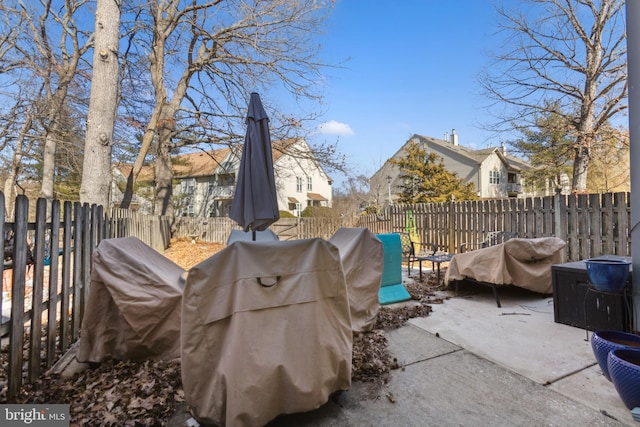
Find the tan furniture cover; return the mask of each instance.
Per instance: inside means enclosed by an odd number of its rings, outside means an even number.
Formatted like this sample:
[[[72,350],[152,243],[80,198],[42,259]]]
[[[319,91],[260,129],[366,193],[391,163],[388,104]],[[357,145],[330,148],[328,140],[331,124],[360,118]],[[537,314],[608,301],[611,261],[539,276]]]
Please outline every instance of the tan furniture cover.
[[[552,288],[551,265],[561,262],[560,252],[566,243],[561,239],[553,237],[529,239],[514,238],[497,245],[465,253],[454,255],[445,274],[445,283],[468,278],[497,285],[513,285],[544,294],[552,294]]]
[[[353,332],[365,332],[373,329],[380,306],[378,296],[382,279],[384,259],[382,242],[366,228],[340,228],[328,241],[338,247],[346,280],[351,316],[352,328]]]
[[[93,265],[88,300],[86,304],[77,359],[82,362],[99,362],[108,357],[137,360],[148,359],[169,359],[179,357],[181,304],[185,270],[135,237],[102,240],[93,254]]]
[[[337,246],[321,239],[266,242],[236,242],[189,270],[183,298],[181,352],[183,389],[194,416],[202,423],[232,426],[261,426],[280,414],[310,411],[325,403],[332,392],[349,389],[351,380],[352,336],[349,305],[344,275]]]

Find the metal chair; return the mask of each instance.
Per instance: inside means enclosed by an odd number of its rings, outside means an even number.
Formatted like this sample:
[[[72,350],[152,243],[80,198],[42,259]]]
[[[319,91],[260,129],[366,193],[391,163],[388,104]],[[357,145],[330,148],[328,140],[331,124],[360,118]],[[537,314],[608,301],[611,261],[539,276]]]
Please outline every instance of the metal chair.
[[[407,264],[408,271],[408,275],[410,276],[412,266],[414,262],[418,261],[415,251],[414,243],[408,233],[400,232],[402,233],[398,233],[400,236],[402,247],[402,258]]]

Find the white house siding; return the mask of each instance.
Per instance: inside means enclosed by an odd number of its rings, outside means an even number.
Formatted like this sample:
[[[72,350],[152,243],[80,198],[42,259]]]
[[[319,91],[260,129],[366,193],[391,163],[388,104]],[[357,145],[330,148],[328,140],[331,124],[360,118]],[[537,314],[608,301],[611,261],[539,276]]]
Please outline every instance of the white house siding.
[[[234,195],[237,172],[239,165],[239,157],[230,152],[211,173],[213,174],[194,177],[184,176],[177,178],[177,183],[174,187],[174,198],[177,208],[177,214],[191,216],[227,216]],[[332,189],[329,178],[318,164],[309,159],[296,159],[289,155],[279,153],[275,156],[274,169],[279,210],[292,212],[296,216],[310,204],[314,201],[309,197],[309,193],[313,193],[326,200],[316,202],[323,206],[332,207]],[[191,179],[194,183],[194,191],[189,195],[183,195],[183,188],[188,188],[183,183]],[[296,144],[295,151],[310,150],[309,146],[302,140]],[[290,198],[295,198],[300,204],[298,211],[290,204]],[[296,180],[298,176],[302,181],[301,191],[297,190]],[[311,177],[311,190],[308,189],[308,181]]]
[[[506,187],[507,177],[507,168],[498,155],[494,153],[486,158],[481,164],[481,190],[481,197],[486,198],[493,198],[506,197],[507,195]]]
[[[290,212],[296,216],[313,202],[309,197],[308,193],[313,193],[321,195],[326,201],[321,202],[321,206],[332,207],[332,187],[329,179],[325,173],[311,159],[299,159],[288,156],[282,156],[274,165],[277,186],[278,188],[278,205],[280,210]],[[301,187],[298,189],[298,177],[301,181]],[[308,188],[309,177],[311,180],[311,189]],[[295,200],[299,205],[299,211],[295,206]]]

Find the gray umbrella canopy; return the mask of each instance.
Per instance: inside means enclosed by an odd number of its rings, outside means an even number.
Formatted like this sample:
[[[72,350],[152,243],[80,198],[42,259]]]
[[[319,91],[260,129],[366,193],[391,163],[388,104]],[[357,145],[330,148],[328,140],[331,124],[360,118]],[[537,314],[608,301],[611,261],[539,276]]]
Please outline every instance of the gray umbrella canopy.
[[[273,167],[272,150],[268,124],[269,120],[258,94],[252,92],[249,103],[247,118],[247,130],[240,165],[238,172],[236,188],[229,216],[239,224],[246,231],[262,231],[268,228],[271,224],[279,219],[279,213]]]

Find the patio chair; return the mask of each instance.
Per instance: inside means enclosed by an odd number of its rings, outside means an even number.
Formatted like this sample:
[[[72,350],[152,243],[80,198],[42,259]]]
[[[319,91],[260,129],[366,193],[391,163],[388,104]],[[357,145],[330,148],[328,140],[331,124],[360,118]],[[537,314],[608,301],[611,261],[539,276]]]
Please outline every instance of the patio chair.
[[[402,244],[402,251],[403,259],[407,264],[408,272],[408,276],[411,276],[411,270],[414,263],[418,261],[420,272],[420,280],[422,277],[422,262],[428,257],[432,257],[445,254],[445,252],[439,250],[437,245],[434,243],[421,243],[420,251],[417,253],[415,249],[416,243],[412,241],[410,235],[401,231],[400,235]],[[432,262],[432,271],[435,267],[435,262],[432,260],[426,260]]]
[[[402,257],[403,261],[407,263],[408,275],[411,276],[411,269],[414,262],[418,261],[415,251],[415,247],[413,242],[409,234],[402,232],[403,233],[398,233],[400,236],[402,247]]]

